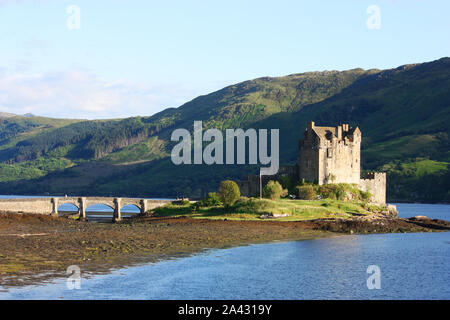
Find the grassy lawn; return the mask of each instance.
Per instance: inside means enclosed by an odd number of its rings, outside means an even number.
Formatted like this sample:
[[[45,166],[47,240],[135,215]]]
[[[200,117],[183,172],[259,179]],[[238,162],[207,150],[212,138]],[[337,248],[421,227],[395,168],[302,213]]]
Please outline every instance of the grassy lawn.
[[[265,214],[288,214],[288,216],[276,218],[276,220],[283,221],[298,221],[322,218],[349,218],[356,214],[370,214],[372,210],[382,210],[382,207],[374,205],[369,205],[362,202],[352,202],[336,200],[298,200],[282,199],[273,201],[267,199],[243,198],[228,209],[221,207],[202,207],[195,210],[193,204],[177,205],[171,204],[155,209],[155,215],[160,216],[174,217],[181,216],[188,216],[194,218],[241,220],[262,220],[258,217]]]

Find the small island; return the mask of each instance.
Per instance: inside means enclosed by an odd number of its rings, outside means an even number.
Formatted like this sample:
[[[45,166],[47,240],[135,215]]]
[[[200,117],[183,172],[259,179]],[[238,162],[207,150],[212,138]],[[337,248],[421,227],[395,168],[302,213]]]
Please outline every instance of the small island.
[[[287,193],[278,182],[272,181],[264,187],[264,199],[241,197],[236,183],[224,180],[218,193],[210,193],[206,198],[199,201],[179,200],[116,223],[93,223],[79,219],[79,215],[64,216],[0,213],[0,235],[2,243],[0,250],[0,284],[4,287],[37,283],[49,278],[64,277],[67,267],[75,264],[81,267],[85,275],[107,272],[111,269],[187,255],[211,248],[222,248],[274,241],[304,240],[353,234],[403,232],[429,232],[450,230],[450,221],[415,217],[407,219],[398,218],[395,209],[386,205],[372,204],[365,200],[370,195],[350,185],[342,184],[320,186],[306,183],[296,188],[306,197],[324,196],[327,190],[328,198],[307,200],[280,198]],[[354,199],[348,200],[349,194]]]
[[[194,201],[187,199],[168,201],[128,198],[53,198],[0,200],[0,235],[2,243],[0,247],[0,286],[8,286],[29,284],[58,276],[65,276],[66,267],[77,264],[84,270],[84,274],[106,272],[110,269],[187,255],[211,248],[221,248],[274,241],[301,240],[357,234],[449,231],[450,222],[421,216],[405,219],[399,217],[395,206],[386,204],[386,175],[382,173],[372,173],[360,180],[360,153],[361,133],[358,128],[351,128],[345,124],[335,127],[316,127],[312,121],[305,132],[305,138],[299,142],[299,157],[296,165],[282,167],[277,175],[265,177],[259,181],[251,176],[245,181],[223,180],[217,192],[210,192],[205,198]],[[114,223],[91,223],[86,217],[85,207],[90,203],[102,202],[114,208]],[[121,218],[120,208],[131,201],[140,208],[140,213],[130,218]],[[58,204],[67,202],[77,204],[79,212],[69,215],[58,214]],[[10,210],[21,206],[30,210]]]

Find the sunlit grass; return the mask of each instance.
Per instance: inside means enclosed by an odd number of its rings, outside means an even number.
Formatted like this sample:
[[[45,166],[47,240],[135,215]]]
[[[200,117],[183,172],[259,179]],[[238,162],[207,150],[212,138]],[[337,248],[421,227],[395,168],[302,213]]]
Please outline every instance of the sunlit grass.
[[[318,219],[325,218],[348,218],[353,216],[353,214],[369,214],[373,211],[378,211],[383,209],[382,207],[361,202],[349,202],[337,200],[297,200],[283,199],[274,201],[266,199],[243,198],[229,208],[224,208],[220,206],[214,207],[196,207],[192,204],[178,205],[171,204],[155,209],[155,216],[173,217],[188,216],[192,218],[212,219],[245,220],[261,220],[261,215],[288,215],[281,217],[277,217],[276,220],[283,221],[297,221]]]

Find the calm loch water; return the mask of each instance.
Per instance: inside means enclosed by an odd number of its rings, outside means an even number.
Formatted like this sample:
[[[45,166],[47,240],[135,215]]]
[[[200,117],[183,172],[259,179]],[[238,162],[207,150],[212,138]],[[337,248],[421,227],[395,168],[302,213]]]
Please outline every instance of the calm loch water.
[[[81,289],[68,290],[65,279],[60,279],[48,284],[11,289],[7,292],[0,292],[0,298],[5,299],[450,299],[450,232],[440,233],[387,234],[342,236],[336,238],[262,244],[219,250],[210,250],[193,256],[117,270],[109,274],[96,276],[81,280]],[[433,218],[450,219],[450,205],[399,204],[400,216],[428,215]],[[369,276],[366,269],[371,265],[379,266],[381,288],[369,290],[366,283]]]

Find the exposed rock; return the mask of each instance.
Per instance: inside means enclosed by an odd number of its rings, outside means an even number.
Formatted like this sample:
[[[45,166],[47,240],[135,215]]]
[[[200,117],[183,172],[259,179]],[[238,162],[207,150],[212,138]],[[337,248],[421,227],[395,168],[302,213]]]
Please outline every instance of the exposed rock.
[[[387,207],[388,211],[392,216],[397,217],[398,217],[398,211],[396,206],[391,204],[387,204]]]
[[[259,219],[270,219],[284,217],[289,216],[291,215],[287,213],[279,214],[267,213],[269,214],[264,214],[260,215]]]
[[[414,219],[419,220],[431,220],[429,217],[421,215],[418,215],[414,217]]]
[[[276,218],[290,216],[290,214],[284,213],[282,214],[272,214],[273,217]]]

